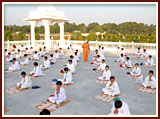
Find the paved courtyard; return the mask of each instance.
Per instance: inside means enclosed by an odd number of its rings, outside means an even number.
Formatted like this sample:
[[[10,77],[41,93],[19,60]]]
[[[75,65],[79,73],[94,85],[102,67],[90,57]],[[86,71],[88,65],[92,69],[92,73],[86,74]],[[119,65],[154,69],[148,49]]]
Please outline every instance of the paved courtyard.
[[[113,103],[107,103],[99,101],[93,99],[93,97],[101,93],[101,89],[106,86],[98,84],[92,82],[97,79],[98,76],[103,75],[92,72],[94,66],[90,65],[91,59],[92,61],[93,51],[92,51],[89,56],[89,63],[83,63],[82,58],[78,65],[76,69],[76,74],[73,75],[73,80],[75,84],[69,87],[65,88],[66,90],[68,99],[72,101],[71,102],[55,111],[50,114],[55,115],[107,115],[110,111]],[[62,60],[57,60],[57,64],[51,65],[51,68],[45,71],[44,70],[45,76],[38,78],[32,80],[32,84],[42,86],[38,89],[34,89],[26,90],[22,92],[9,96],[5,95],[4,99],[5,103],[5,109],[10,110],[4,114],[9,115],[39,115],[40,110],[35,107],[43,101],[47,99],[49,95],[54,94],[54,90],[55,89],[51,88],[52,83],[51,79],[56,78],[60,78],[64,77],[59,75],[59,71],[65,67],[62,65],[66,64],[69,57],[65,55]],[[105,52],[106,64],[110,66],[110,70],[113,76],[115,76],[119,86],[121,93],[120,98],[128,104],[132,115],[156,115],[156,95],[143,93],[137,91],[141,84],[136,84],[134,79],[129,79],[126,73],[127,72],[132,70],[120,70],[119,64],[116,64],[113,62],[119,58],[115,55],[114,55],[109,52]],[[22,71],[26,71],[27,75],[28,73],[33,70],[33,60],[29,65],[25,66],[21,66],[21,71],[5,74],[4,77],[5,90],[16,86],[16,83],[22,81],[19,77],[21,72]],[[146,60],[139,59],[135,56],[129,55],[133,66],[137,62],[139,63]],[[142,72],[146,78],[148,74],[149,68],[140,67]],[[11,64],[5,61],[5,69]],[[43,64],[43,58],[41,58],[38,64]],[[22,61],[24,59],[18,59],[18,61]],[[156,68],[153,68],[154,72],[156,72]],[[154,59],[155,61],[155,56]]]

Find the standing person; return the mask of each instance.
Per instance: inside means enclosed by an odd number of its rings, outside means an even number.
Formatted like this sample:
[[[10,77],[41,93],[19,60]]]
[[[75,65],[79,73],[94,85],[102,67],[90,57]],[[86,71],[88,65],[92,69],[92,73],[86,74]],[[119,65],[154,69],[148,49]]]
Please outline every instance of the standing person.
[[[87,62],[88,58],[88,55],[90,51],[89,43],[88,39],[86,42],[82,44],[83,52],[83,61],[86,62]]]

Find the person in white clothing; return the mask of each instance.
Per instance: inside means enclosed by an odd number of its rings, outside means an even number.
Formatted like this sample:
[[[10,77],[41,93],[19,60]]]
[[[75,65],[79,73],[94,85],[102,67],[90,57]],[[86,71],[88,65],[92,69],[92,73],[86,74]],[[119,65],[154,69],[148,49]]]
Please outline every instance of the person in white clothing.
[[[117,47],[117,53],[116,51],[117,55],[119,55],[121,50],[120,47]]]
[[[31,55],[30,51],[26,46],[25,54]]]
[[[63,102],[67,100],[66,92],[64,88],[62,86],[62,82],[61,81],[57,81],[56,86],[57,86],[55,90],[55,95],[53,97],[49,97],[48,100],[53,103],[55,103],[59,105]]]
[[[50,57],[50,63],[55,63],[56,61],[56,55],[51,54]]]
[[[6,48],[5,51],[5,57],[7,57],[9,52]]]
[[[121,50],[119,54],[120,57],[121,55],[122,53],[124,57],[125,55],[124,48],[121,48]]]
[[[144,49],[142,55],[141,53],[141,58],[147,58],[148,55],[147,54],[146,49]]]
[[[21,52],[25,52],[25,49],[23,45],[21,45]]]
[[[68,84],[73,83],[72,80],[72,72],[70,71],[69,70],[66,66],[64,69],[63,79],[57,79],[60,81],[64,84]]]
[[[76,51],[79,58],[80,60],[81,56],[81,55],[79,51],[78,52],[78,48]]]
[[[30,74],[31,78],[35,78],[39,76],[43,76],[44,75],[42,71],[40,65],[39,67],[37,62],[35,62],[33,63],[34,67],[33,71],[30,72]]]
[[[23,56],[19,48],[18,50],[18,54],[17,52],[16,58],[22,58]]]
[[[46,47],[45,45],[43,48],[43,52],[44,54],[48,54],[49,53],[47,48]]]
[[[11,53],[9,52],[7,57],[6,60],[8,62],[14,59],[13,58],[13,57]]]
[[[59,48],[59,55],[62,56],[64,55],[64,52],[62,48]]]
[[[58,51],[59,50],[55,50],[55,54],[54,55],[56,56],[53,56],[57,58],[55,59],[60,59],[60,55]]]
[[[12,72],[20,70],[20,65],[16,60],[16,58],[13,58],[12,64],[9,68],[4,71],[8,72]]]
[[[49,61],[47,56],[45,56],[44,59],[44,63],[45,64],[41,65],[41,69],[45,69],[43,70],[48,69],[50,68],[50,61]]]
[[[106,64],[105,69],[102,76],[97,78],[100,80],[105,80],[109,81],[110,79],[111,73],[109,69],[109,66],[107,65]]]
[[[146,88],[154,88],[152,89],[156,88],[156,79],[153,75],[154,71],[153,73],[153,70],[150,70],[149,72],[149,76],[146,77],[144,82],[141,84]]]
[[[141,51],[139,46],[138,50],[132,55],[140,56],[141,55]]]
[[[44,56],[44,54],[41,48],[39,48],[39,56],[42,57]]]
[[[98,52],[97,48],[95,51],[95,54],[93,55],[93,59],[96,60],[98,55],[99,55]]]
[[[74,57],[78,63],[80,61],[79,57],[77,53],[78,52],[75,52]]]
[[[145,63],[144,67],[154,67],[155,66],[154,61],[151,54],[150,56],[149,54],[149,56]]]
[[[34,53],[34,51],[33,47],[30,47],[30,54]]]
[[[108,95],[111,96],[119,95],[120,93],[119,87],[116,81],[115,82],[115,78],[116,77],[112,76],[110,77],[110,81],[108,81],[105,87],[105,88],[102,89],[102,91],[103,93]]]
[[[102,62],[98,68],[95,72],[97,73],[101,73],[104,72],[106,65],[104,58],[103,60],[102,58]]]
[[[77,60],[75,59],[73,55],[70,56],[70,61],[71,59],[75,67],[77,66]]]
[[[123,53],[122,53],[119,58],[116,62],[118,63],[122,63],[122,65],[125,61]]]
[[[93,65],[99,66],[100,65],[102,60],[100,56],[101,55],[97,55],[97,57],[93,63],[95,64]]]
[[[66,65],[71,72],[74,73],[75,73],[75,67],[72,61],[73,60],[68,60],[69,64],[68,62]]]
[[[117,97],[117,98],[114,99],[115,101],[113,104],[111,111],[108,115],[131,115],[128,104],[126,102],[119,100],[121,99]],[[115,100],[116,99],[118,100]]]
[[[39,56],[36,50],[35,53],[31,59],[31,60],[35,60],[35,61],[39,60]]]
[[[127,69],[132,67],[131,60],[130,61],[129,57],[126,57],[126,61],[125,62],[122,66],[122,67]]]
[[[132,78],[136,78],[141,76],[141,70],[138,63],[136,63],[134,69],[133,69],[131,73],[130,71],[130,77]]]
[[[29,55],[25,54],[24,55],[24,61],[19,63],[21,64],[19,65],[25,65],[29,64],[29,60],[27,56]]]
[[[21,89],[30,88],[32,87],[32,82],[30,78],[31,77],[26,76],[26,72],[22,71],[24,72],[21,72],[21,75],[22,79],[20,83],[17,83],[17,88]]]

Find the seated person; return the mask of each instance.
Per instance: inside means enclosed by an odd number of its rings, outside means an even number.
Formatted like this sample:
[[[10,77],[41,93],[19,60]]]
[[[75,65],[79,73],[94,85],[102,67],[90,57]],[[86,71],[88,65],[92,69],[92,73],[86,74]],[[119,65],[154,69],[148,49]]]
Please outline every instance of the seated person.
[[[120,47],[117,47],[117,53],[116,51],[117,55],[119,55],[121,50]]]
[[[64,55],[64,53],[62,49],[63,48],[59,48],[59,55],[62,56]]]
[[[71,59],[75,67],[77,66],[77,62],[73,55],[70,56],[70,61]]]
[[[21,50],[20,48],[21,52],[25,52],[25,49],[23,45],[21,45]]]
[[[35,61],[39,60],[39,56],[36,50],[35,53],[31,59],[31,60],[35,60]]]
[[[72,61],[73,60],[68,60],[69,64],[68,62],[66,65],[68,68],[72,73],[72,74],[75,73],[75,67]]]
[[[49,97],[48,99],[51,103],[55,103],[59,105],[63,102],[67,100],[66,92],[64,88],[62,86],[62,82],[61,81],[57,81],[56,86],[57,86],[55,90],[55,95],[53,97]]]
[[[120,57],[121,55],[122,53],[124,57],[125,55],[124,48],[121,48],[121,50],[119,54]]]
[[[8,62],[14,59],[13,58],[13,57],[11,53],[9,52],[7,57],[6,60]]]
[[[7,70],[6,68],[6,72],[12,72],[20,70],[20,65],[16,60],[16,58],[13,58],[12,64]]]
[[[68,84],[73,83],[72,80],[72,74],[70,70],[66,67],[64,69],[63,79],[57,79],[60,81],[64,84]]]
[[[50,61],[49,61],[47,56],[45,56],[44,59],[44,64],[42,65],[41,66],[42,69],[49,69],[50,67]]]
[[[130,71],[130,77],[133,78],[137,78],[141,76],[141,70],[138,63],[136,63],[134,69],[133,69],[131,73]]]
[[[39,56],[42,57],[44,56],[44,54],[41,48],[39,48]]]
[[[131,115],[130,112],[128,104],[126,102],[122,101],[119,99],[117,100],[113,103],[113,105],[111,111],[108,115]],[[115,98],[116,99],[119,97]]]
[[[124,68],[131,68],[132,66],[131,61],[128,56],[127,58],[126,56],[126,60],[125,63],[121,66]]]
[[[21,75],[22,79],[20,83],[17,83],[17,87],[20,89],[31,88],[32,86],[32,82],[30,78],[31,77],[26,76],[26,72],[22,71],[24,72],[21,72]]]
[[[110,81],[108,81],[105,87],[105,88],[102,89],[102,91],[103,93],[108,95],[111,96],[119,95],[120,93],[119,87],[116,81],[115,82],[115,78],[116,77],[112,76],[110,77]]]
[[[79,58],[80,59],[81,58],[80,51],[79,53],[78,48],[76,51]]]
[[[77,53],[78,52],[75,52],[74,57],[78,63],[80,61],[79,57]]]
[[[19,63],[21,64],[19,65],[25,65],[29,64],[29,60],[27,56],[29,55],[25,54],[24,55],[24,61]]]
[[[119,58],[116,62],[121,63],[123,64],[125,60],[124,59],[124,55],[122,53],[121,56]]]
[[[59,59],[60,57],[60,55],[58,51],[56,50],[55,49],[55,54],[54,55],[56,56],[53,56],[57,58],[55,59]]]
[[[140,56],[141,55],[140,46],[138,49],[133,55]]]
[[[44,54],[48,54],[49,53],[47,48],[45,47],[47,46],[44,46],[43,51]]]
[[[156,88],[156,79],[153,75],[154,71],[153,73],[153,70],[150,70],[149,72],[149,76],[146,77],[144,82],[141,84],[146,88]]]
[[[36,78],[36,77],[44,75],[42,71],[40,65],[39,67],[37,62],[35,62],[33,63],[34,67],[33,71],[30,72],[31,79],[32,78]]]
[[[30,51],[26,46],[25,54],[30,55],[31,55]]]
[[[96,60],[96,59],[99,54],[98,55],[98,50],[96,48],[95,53],[93,56],[93,59]]]
[[[146,49],[144,49],[142,55],[141,53],[141,58],[147,58],[148,55],[147,54]]]
[[[54,54],[54,57],[52,53],[50,56],[50,63],[55,63],[56,61],[56,56]]]
[[[6,48],[5,51],[5,57],[7,57],[9,52]]]
[[[18,54],[17,52],[16,58],[22,58],[23,56],[19,48],[18,50]]]
[[[34,53],[34,51],[33,47],[30,47],[30,54]]]
[[[100,65],[102,60],[100,56],[101,55],[97,55],[97,58],[95,60],[94,65],[99,66]]]
[[[102,62],[98,68],[95,72],[100,73],[104,72],[106,65],[105,61],[106,60],[102,59]]]
[[[109,66],[107,65],[106,64],[105,69],[103,73],[103,76],[102,77],[98,77],[99,80],[104,80],[109,81],[110,79],[111,73],[109,69]]]
[[[152,57],[152,55],[149,55],[148,59],[146,60],[148,61],[146,61],[144,66],[147,67],[154,67],[155,66],[154,61]]]

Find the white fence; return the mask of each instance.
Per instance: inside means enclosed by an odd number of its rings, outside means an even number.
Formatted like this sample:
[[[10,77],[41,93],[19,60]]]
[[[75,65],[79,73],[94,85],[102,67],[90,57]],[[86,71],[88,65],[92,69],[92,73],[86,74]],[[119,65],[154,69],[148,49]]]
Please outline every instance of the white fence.
[[[142,43],[126,42],[114,42],[98,41],[89,41],[90,47],[91,50],[95,50],[100,45],[104,47],[105,49],[105,51],[109,51],[112,52],[116,51],[117,47],[119,46],[124,48],[126,53],[127,52],[133,53],[138,47],[141,47],[141,49],[145,48],[149,54],[156,55],[156,43]],[[14,45],[14,44],[18,47],[20,47],[22,44],[27,47],[30,47],[30,41],[28,40],[26,41],[5,41],[4,43],[4,47],[8,49],[11,49],[12,45]],[[81,46],[84,41],[67,40],[66,39],[65,44],[64,50],[65,49],[71,44],[72,44],[73,48],[76,49],[82,50]],[[36,49],[39,49],[37,48],[41,47],[45,40],[36,40],[35,45]],[[51,49],[55,49],[57,44],[60,41],[58,40],[51,40]]]

